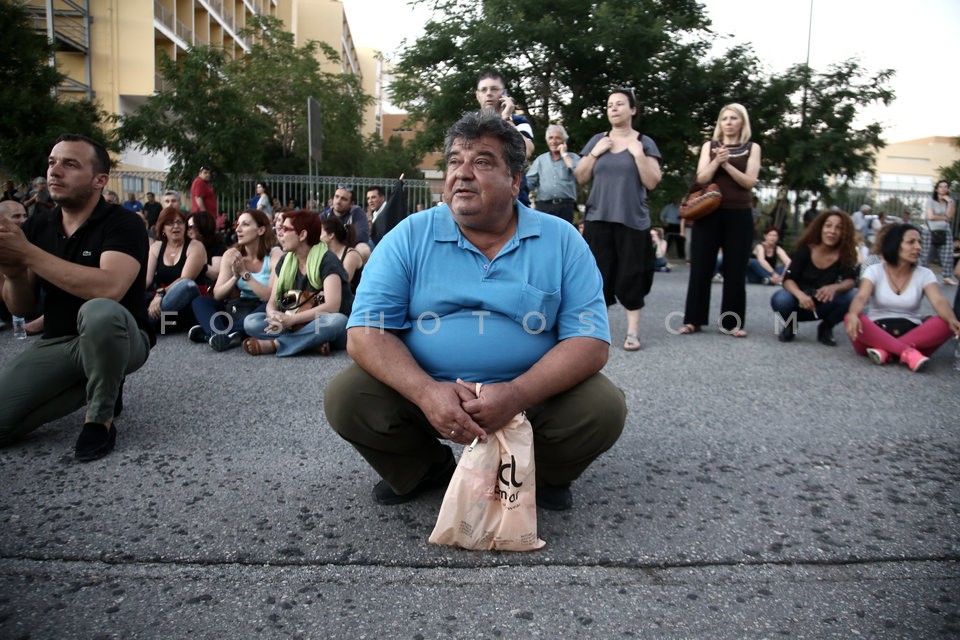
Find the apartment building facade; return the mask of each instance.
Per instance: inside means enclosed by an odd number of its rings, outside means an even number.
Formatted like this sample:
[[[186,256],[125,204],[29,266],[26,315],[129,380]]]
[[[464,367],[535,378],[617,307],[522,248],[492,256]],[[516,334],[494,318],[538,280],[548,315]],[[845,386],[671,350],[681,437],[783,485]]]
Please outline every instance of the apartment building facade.
[[[324,71],[356,74],[361,78],[363,90],[377,99],[364,115],[363,134],[380,133],[380,80],[381,58],[376,50],[355,47],[342,1],[337,0],[31,0],[26,3],[32,14],[35,29],[57,42],[56,65],[67,77],[58,90],[62,98],[85,97],[94,100],[109,114],[123,115],[134,113],[153,93],[164,88],[158,65],[161,51],[174,60],[187,54],[191,46],[209,45],[221,48],[232,58],[250,52],[251,44],[239,34],[256,14],[278,17],[294,35],[298,44],[311,40],[324,41],[339,53],[341,60],[338,66],[321,59]],[[119,171],[166,171],[167,158],[156,154],[144,154],[133,148],[121,153]]]

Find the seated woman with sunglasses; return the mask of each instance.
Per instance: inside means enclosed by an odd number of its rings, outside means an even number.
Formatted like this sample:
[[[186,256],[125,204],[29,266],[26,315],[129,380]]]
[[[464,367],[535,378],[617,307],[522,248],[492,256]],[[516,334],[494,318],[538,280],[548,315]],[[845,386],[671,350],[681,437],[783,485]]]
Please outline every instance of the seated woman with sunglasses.
[[[236,225],[237,243],[225,252],[217,281],[212,290],[212,297],[201,296],[193,300],[192,308],[198,324],[191,328],[187,338],[194,342],[207,342],[215,351],[224,351],[239,346],[247,336],[243,331],[243,322],[248,314],[265,311],[270,294],[271,265],[276,265],[282,253],[276,242],[271,220],[262,210],[246,209],[239,214]]]
[[[326,356],[332,349],[344,349],[346,345],[346,323],[352,307],[353,296],[346,273],[338,257],[320,239],[323,224],[315,211],[300,210],[285,213],[279,236],[280,245],[284,252],[271,275],[271,294],[264,313],[253,313],[244,320],[244,330],[250,337],[243,341],[244,350],[251,355],[272,354],[287,356],[313,349]]]
[[[167,207],[161,211],[156,226],[159,241],[150,245],[146,275],[146,286],[149,293],[148,310],[149,317],[162,331],[172,325],[186,327],[192,324],[191,302],[200,294],[196,280],[200,275],[206,263],[206,252],[202,242],[188,238],[186,232],[187,215],[175,207]]]

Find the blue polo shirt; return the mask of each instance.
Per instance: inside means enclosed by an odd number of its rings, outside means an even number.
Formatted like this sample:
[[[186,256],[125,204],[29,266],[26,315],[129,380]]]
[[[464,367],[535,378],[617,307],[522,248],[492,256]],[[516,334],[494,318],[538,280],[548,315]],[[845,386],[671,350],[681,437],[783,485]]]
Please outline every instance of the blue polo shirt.
[[[541,214],[517,202],[518,230],[493,260],[489,260],[461,234],[446,204],[407,217],[380,241],[365,268],[347,327],[395,330],[421,367],[434,379],[450,381],[460,378],[473,382],[504,382],[520,376],[564,338],[591,337],[610,343],[610,335],[601,277],[590,249],[574,227],[560,218]]]

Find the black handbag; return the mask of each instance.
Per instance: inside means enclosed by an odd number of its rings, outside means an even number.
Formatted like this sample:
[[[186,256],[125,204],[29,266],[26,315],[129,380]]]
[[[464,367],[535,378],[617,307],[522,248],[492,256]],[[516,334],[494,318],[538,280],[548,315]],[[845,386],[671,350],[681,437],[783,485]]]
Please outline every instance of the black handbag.
[[[947,241],[947,230],[943,229],[938,229],[936,230],[931,230],[931,241],[932,245],[939,246],[944,245]]]
[[[242,329],[245,318],[256,311],[263,303],[259,298],[240,297],[227,300],[225,304],[225,310],[231,317],[233,322],[233,326]]]
[[[908,319],[904,318],[891,317],[876,320],[875,324],[892,336],[899,337],[919,326],[918,324]]]

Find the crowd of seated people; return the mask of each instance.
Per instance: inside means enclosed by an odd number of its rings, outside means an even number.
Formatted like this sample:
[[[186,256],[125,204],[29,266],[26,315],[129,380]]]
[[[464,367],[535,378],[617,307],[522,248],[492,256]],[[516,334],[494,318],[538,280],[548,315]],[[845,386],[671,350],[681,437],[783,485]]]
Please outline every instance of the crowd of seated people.
[[[240,346],[247,336],[243,330],[243,323],[248,314],[264,311],[271,292],[270,283],[272,267],[276,265],[283,251],[277,246],[271,219],[260,209],[246,209],[239,214],[235,226],[237,243],[223,254],[217,279],[210,296],[199,296],[192,301],[192,309],[198,323],[189,330],[188,337],[191,341],[208,343],[215,351],[223,351]]]

